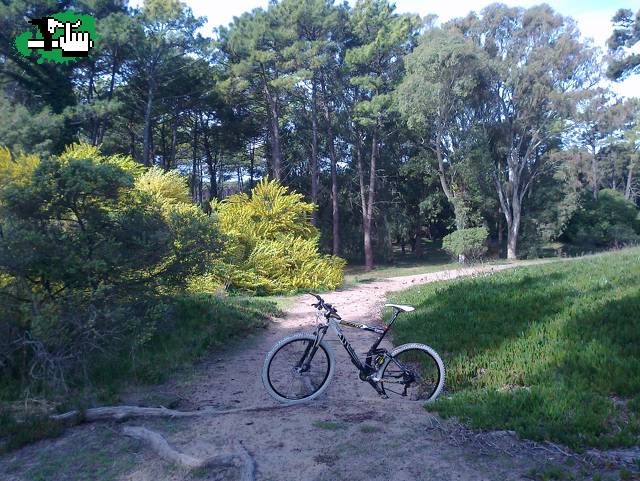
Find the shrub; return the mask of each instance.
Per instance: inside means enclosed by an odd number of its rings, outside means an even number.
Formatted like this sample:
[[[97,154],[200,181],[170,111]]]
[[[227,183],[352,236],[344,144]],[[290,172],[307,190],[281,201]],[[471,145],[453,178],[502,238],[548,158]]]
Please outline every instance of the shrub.
[[[188,188],[186,178],[176,170],[166,171],[158,167],[152,167],[141,175],[137,177],[135,183],[137,189],[153,196],[161,205],[165,206],[182,203],[187,204],[191,204],[191,199]]]
[[[314,208],[312,204],[303,202],[301,194],[290,192],[275,181],[264,180],[257,185],[250,196],[244,193],[231,196],[222,202],[212,202],[212,208],[218,217],[220,229],[226,238],[224,262],[215,266],[208,283],[201,283],[198,288],[202,290],[213,290],[219,285],[226,285],[232,288],[262,293],[290,292],[302,289],[334,289],[343,283],[344,262],[341,258],[319,254],[318,247],[319,233],[309,220]]]
[[[638,210],[634,203],[624,198],[624,194],[612,189],[604,189],[599,192],[597,200],[590,198],[586,201],[581,209],[573,216],[564,233],[565,238],[571,243],[584,246],[607,247],[614,247],[638,242],[638,232],[640,228],[638,224]]]
[[[13,156],[7,148],[0,146],[0,188],[11,182],[23,182],[27,181],[33,171],[41,161],[37,156],[33,155],[18,154],[17,156]]]
[[[455,258],[466,262],[471,261],[479,260],[487,251],[486,241],[488,236],[488,230],[484,227],[459,229],[444,237],[442,246],[444,250],[451,254]]]
[[[135,189],[133,176],[117,164],[122,157],[103,157],[95,150],[81,146],[69,149],[59,158],[43,160],[26,180],[5,182],[0,191],[0,320],[3,338],[0,342],[0,369],[14,379],[28,383],[27,372],[39,379],[64,384],[70,374],[85,376],[93,355],[142,344],[153,335],[157,323],[164,319],[163,295],[177,292],[191,276],[200,274],[219,249],[215,221],[190,205],[161,206],[156,197]]]

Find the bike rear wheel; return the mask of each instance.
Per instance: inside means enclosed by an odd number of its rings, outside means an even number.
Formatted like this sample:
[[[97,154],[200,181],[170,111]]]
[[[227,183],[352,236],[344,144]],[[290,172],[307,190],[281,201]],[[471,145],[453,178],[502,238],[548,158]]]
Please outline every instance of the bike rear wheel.
[[[428,402],[434,401],[443,390],[445,378],[445,368],[440,356],[428,345],[413,343],[399,346],[393,350],[384,367],[380,382],[386,393],[391,397],[396,397],[415,401]]]
[[[279,401],[291,404],[309,401],[319,396],[327,387],[333,375],[335,365],[333,353],[326,343],[320,342],[313,354],[313,345],[316,340],[316,335],[309,333],[300,333],[286,338],[277,343],[267,355],[262,372],[263,383],[270,395]]]

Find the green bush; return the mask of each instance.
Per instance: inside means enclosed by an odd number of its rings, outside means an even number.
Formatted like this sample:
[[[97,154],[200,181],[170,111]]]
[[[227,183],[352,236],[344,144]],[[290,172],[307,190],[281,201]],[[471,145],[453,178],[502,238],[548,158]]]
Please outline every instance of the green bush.
[[[93,354],[112,352],[126,346],[133,349],[149,340],[165,316],[164,297],[183,289],[189,277],[202,273],[220,247],[215,221],[190,205],[173,205],[166,209],[155,197],[135,188],[134,176],[120,165],[127,160],[121,157],[103,157],[95,150],[80,145],[68,149],[62,157],[43,160],[27,175],[7,177],[0,190],[0,335],[0,366],[4,380],[11,379],[24,385],[35,381],[62,386],[79,377],[86,379]]]
[[[311,223],[310,216],[314,208],[312,204],[303,202],[301,194],[292,193],[275,181],[262,181],[254,189],[251,196],[244,194],[233,195],[221,202],[213,202],[212,207],[218,218],[220,229],[225,237],[224,262],[212,266],[210,275],[205,278],[193,280],[192,288],[197,291],[212,291],[221,286],[262,294],[291,292],[302,289],[333,289],[342,284],[345,262],[338,257],[321,255],[318,248],[319,232]]]
[[[484,227],[459,229],[444,237],[442,245],[443,249],[455,258],[466,262],[470,262],[478,260],[483,257],[487,250],[486,240],[488,236],[488,230]]]
[[[564,237],[573,244],[584,246],[592,246],[601,248],[622,246],[637,243],[640,239],[638,235],[640,228],[638,221],[638,210],[634,203],[625,199],[623,194],[615,190],[609,189],[599,191],[597,200],[590,198],[584,202],[583,206],[573,217],[565,230]]]

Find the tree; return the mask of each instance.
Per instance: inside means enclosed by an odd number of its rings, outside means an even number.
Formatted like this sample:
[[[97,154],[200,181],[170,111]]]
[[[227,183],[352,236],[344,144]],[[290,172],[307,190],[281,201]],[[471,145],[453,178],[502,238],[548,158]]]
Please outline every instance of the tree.
[[[263,104],[267,117],[270,148],[271,152],[270,173],[276,180],[284,180],[282,147],[281,124],[283,106],[282,97],[285,91],[292,88],[298,80],[298,76],[289,74],[290,67],[284,63],[284,50],[291,45],[293,39],[291,30],[282,24],[282,20],[279,16],[281,10],[275,7],[265,11],[259,8],[235,18],[231,27],[219,27],[218,32],[219,40],[218,45],[229,68],[229,76],[226,87],[232,92],[241,94]]]
[[[357,2],[350,19],[350,26],[353,38],[353,46],[347,50],[345,59],[353,89],[352,123],[355,140],[354,150],[357,161],[361,203],[365,260],[365,267],[368,271],[373,268],[374,261],[373,256],[372,231],[376,191],[377,165],[381,143],[385,141],[384,128],[391,119],[392,92],[401,78],[403,71],[403,58],[413,45],[419,23],[417,16],[394,14],[394,7],[383,0],[364,0]],[[369,144],[369,165],[368,184],[365,180],[363,156],[363,144],[365,137]]]
[[[640,72],[640,54],[636,53],[629,53],[625,55],[625,49],[630,48],[640,42],[640,10],[636,13],[634,18],[632,10],[628,9],[619,9],[612,19],[615,28],[611,37],[608,39],[607,44],[611,57],[607,70],[607,76],[611,79],[617,81],[623,80],[629,76]]]
[[[476,42],[487,53],[494,76],[491,83],[491,107],[485,110],[490,114],[486,119],[490,128],[492,154],[494,162],[494,184],[508,228],[507,257],[514,260],[517,256],[517,247],[525,197],[542,172],[547,157],[542,154],[565,127],[564,121],[569,115],[578,95],[592,84],[596,70],[593,48],[582,43],[574,21],[555,13],[549,6],[543,5],[527,9],[507,7],[503,5],[492,5],[483,10],[481,18],[473,14],[463,20],[453,21],[457,28]]]
[[[339,207],[337,173],[337,158],[333,125],[331,102],[335,100],[335,90],[331,96],[328,91],[329,85],[329,77],[337,76],[339,72],[338,62],[341,55],[341,42],[346,21],[346,9],[333,6],[333,2],[325,0],[312,0],[303,2],[286,0],[281,3],[282,9],[288,11],[290,24],[295,27],[297,41],[293,44],[292,56],[298,70],[298,75],[306,79],[306,90],[310,112],[312,133],[311,150],[311,199],[313,203],[318,204],[319,174],[319,131],[320,127],[319,114],[323,117],[326,136],[326,144],[331,163],[332,246],[333,255],[338,255],[340,248],[339,223]],[[340,87],[335,80],[331,86],[336,90]],[[316,220],[314,212],[314,224]],[[285,8],[290,4],[290,8]]]
[[[468,200],[465,196],[467,179],[463,177],[464,169],[460,168],[470,150],[468,139],[472,137],[475,120],[474,109],[488,88],[487,60],[482,50],[469,39],[452,29],[446,30],[431,28],[421,37],[415,50],[407,55],[405,62],[407,73],[397,92],[397,100],[400,111],[421,145],[429,151],[431,157],[435,157],[437,170],[442,190],[455,213],[456,226],[459,230],[467,227]]]
[[[13,345],[10,353],[0,352],[3,360],[22,361],[27,369],[47,382],[64,384],[64,375],[72,369],[78,369],[86,375],[91,354],[118,346],[112,339],[139,337],[148,334],[163,295],[183,288],[190,277],[201,272],[219,249],[215,220],[205,215],[194,206],[179,201],[188,199],[185,182],[180,178],[176,188],[170,185],[172,178],[159,183],[156,171],[154,184],[149,175],[138,189],[134,179],[140,165],[123,156],[103,157],[94,146],[78,145],[69,148],[58,158],[51,158],[35,164],[32,158],[22,159],[24,165],[31,165],[31,172],[11,170],[10,175],[3,175],[0,196],[0,299],[0,319],[9,325]]]
[[[198,59],[190,59],[186,55],[198,52],[204,41],[197,31],[204,23],[204,19],[194,17],[190,9],[183,3],[178,0],[146,0],[141,11],[137,17],[138,27],[137,35],[130,42],[134,46],[132,54],[134,59],[128,73],[130,84],[137,84],[138,91],[129,100],[141,105],[143,114],[143,138],[142,161],[145,165],[151,165],[152,126],[159,89],[164,85],[176,81],[176,77],[187,71],[190,63],[195,63]]]

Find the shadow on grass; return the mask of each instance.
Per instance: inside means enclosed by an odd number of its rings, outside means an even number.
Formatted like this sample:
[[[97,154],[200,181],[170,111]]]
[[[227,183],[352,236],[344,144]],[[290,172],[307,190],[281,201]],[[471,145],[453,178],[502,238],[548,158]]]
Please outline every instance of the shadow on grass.
[[[590,445],[606,447],[633,444],[640,431],[640,352],[637,347],[640,342],[640,270],[637,253],[632,252],[567,263],[519,269],[486,277],[453,281],[412,289],[393,297],[394,301],[418,305],[416,311],[399,319],[396,334],[396,342],[425,342],[441,352],[448,368],[447,387],[449,394],[430,408],[446,416],[455,415],[477,428],[514,429],[522,436],[537,440],[550,439],[575,447]]]

